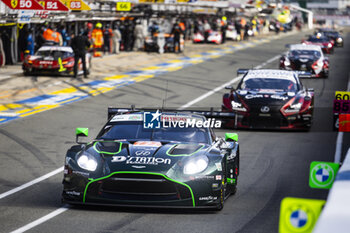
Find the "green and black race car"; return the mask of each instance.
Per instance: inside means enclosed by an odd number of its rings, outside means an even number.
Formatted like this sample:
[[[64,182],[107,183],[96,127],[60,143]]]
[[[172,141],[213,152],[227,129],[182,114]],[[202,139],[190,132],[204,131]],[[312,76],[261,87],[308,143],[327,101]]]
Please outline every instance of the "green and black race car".
[[[220,113],[206,112],[197,113],[191,112],[148,112],[144,110],[109,108],[109,119],[95,139],[91,142],[86,144],[79,142],[79,137],[88,135],[88,128],[77,128],[77,142],[81,144],[73,146],[67,151],[65,162],[62,198],[64,202],[72,204],[85,204],[156,207],[200,207],[222,209],[226,198],[236,192],[239,169],[239,152],[238,135],[234,133],[226,133],[225,139],[216,137],[211,128],[220,126],[221,122],[213,118],[207,118],[202,115],[219,117]]]

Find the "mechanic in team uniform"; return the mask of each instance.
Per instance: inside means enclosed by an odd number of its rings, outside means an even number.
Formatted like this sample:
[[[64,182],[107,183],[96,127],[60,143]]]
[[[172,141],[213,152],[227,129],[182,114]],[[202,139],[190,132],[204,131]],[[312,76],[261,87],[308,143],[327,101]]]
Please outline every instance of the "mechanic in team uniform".
[[[71,46],[73,50],[75,55],[74,72],[74,76],[76,79],[78,72],[78,66],[79,60],[81,57],[82,65],[83,65],[84,77],[87,78],[88,73],[87,75],[86,58],[86,48],[90,47],[90,43],[87,36],[87,32],[86,32],[83,30],[81,30],[80,34],[72,39],[72,41]]]
[[[179,24],[179,20],[178,22],[177,20],[173,27],[172,32],[174,39],[174,52],[178,53],[181,52],[180,45],[180,39],[183,32],[182,29]]]
[[[92,31],[91,37],[93,45],[93,49],[94,53],[93,52],[94,57],[100,57],[102,56],[101,51],[102,47],[104,43],[103,33],[102,28],[102,23],[97,23],[95,27]]]

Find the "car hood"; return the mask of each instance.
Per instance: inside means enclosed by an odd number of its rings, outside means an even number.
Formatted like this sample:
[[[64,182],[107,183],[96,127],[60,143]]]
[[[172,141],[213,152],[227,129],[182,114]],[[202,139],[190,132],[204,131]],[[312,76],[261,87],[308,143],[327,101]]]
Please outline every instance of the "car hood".
[[[46,57],[38,55],[34,55],[27,58],[27,62],[31,61],[34,66],[45,65],[56,65],[58,64],[57,59],[53,59],[55,58],[51,56],[46,56]]]
[[[170,143],[164,144],[160,142],[153,141],[137,142],[132,143],[116,141],[95,141],[86,146],[86,148],[80,153],[87,153],[95,157],[100,163],[99,167],[104,170],[104,173],[109,173],[117,171],[141,171],[165,173],[174,166],[181,166],[189,160],[205,154],[210,146],[206,144],[192,143]]]
[[[296,95],[295,92],[290,92],[270,90],[261,90],[259,91],[241,91],[237,93],[240,99],[244,101],[244,103],[248,105],[248,106],[257,105],[263,105],[278,106],[283,105],[286,103]]]

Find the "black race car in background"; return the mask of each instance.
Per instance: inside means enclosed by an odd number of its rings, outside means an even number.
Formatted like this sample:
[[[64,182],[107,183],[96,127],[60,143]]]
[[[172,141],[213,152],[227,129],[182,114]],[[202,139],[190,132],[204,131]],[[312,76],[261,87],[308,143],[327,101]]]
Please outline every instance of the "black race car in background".
[[[75,62],[74,57],[74,53],[71,47],[67,46],[47,46],[45,45],[38,49],[35,55],[29,55],[25,57],[22,67],[23,71],[25,75],[41,74],[54,75],[63,75],[61,74],[69,75],[73,75]],[[88,72],[90,72],[91,62],[91,56],[88,52],[86,55],[86,64]],[[78,70],[78,74],[83,74],[83,69],[81,61],[79,61]]]
[[[223,95],[222,111],[236,113],[235,118],[230,120],[226,121],[226,126],[236,128],[253,128],[264,129],[268,128],[272,129],[307,130],[311,127],[313,115],[314,99],[314,94],[313,89],[306,89],[300,81],[296,72],[291,71],[262,69],[260,70],[244,70],[242,69],[237,72],[244,75],[236,90],[232,87],[226,87],[232,91]]]
[[[320,47],[321,46],[313,45],[293,44],[295,45],[288,45],[289,51],[282,55],[280,59],[280,69],[300,71],[307,71],[311,73],[313,77],[322,77],[327,78],[329,73],[329,61],[328,57],[325,57]]]
[[[222,209],[225,198],[236,191],[237,180],[239,173],[239,154],[238,135],[234,133],[227,133],[225,139],[216,137],[210,125],[206,127],[201,127],[196,122],[206,122],[214,119],[207,119],[202,115],[180,112],[148,112],[144,110],[109,108],[109,119],[95,139],[89,143],[71,147],[67,152],[65,161],[62,198],[64,202],[75,204],[86,204],[151,207],[200,207]],[[79,136],[87,136],[88,128],[77,128],[77,140],[79,144]],[[150,120],[149,124],[158,124],[159,128],[145,128],[145,119]],[[183,127],[188,121],[192,127]]]
[[[341,34],[337,31],[333,29],[327,28],[321,28],[320,30],[319,28],[315,34],[320,33],[325,36],[334,40],[334,45],[337,47],[343,47],[344,45],[344,40]]]

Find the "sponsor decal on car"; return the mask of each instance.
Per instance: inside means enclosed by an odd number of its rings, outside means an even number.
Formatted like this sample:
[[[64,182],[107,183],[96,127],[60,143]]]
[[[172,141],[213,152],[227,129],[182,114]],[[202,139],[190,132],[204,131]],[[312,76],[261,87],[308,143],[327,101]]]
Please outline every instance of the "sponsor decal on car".
[[[167,158],[166,159],[162,158],[148,157],[133,157],[127,156],[129,157],[123,156],[113,156],[111,162],[124,162],[124,160],[126,164],[133,164],[150,165],[167,164],[171,164],[171,159]]]
[[[133,144],[133,145],[138,147],[142,147],[144,148],[148,147],[153,148],[151,147],[157,148],[161,146],[162,146],[161,142],[155,141],[138,141]]]
[[[222,171],[222,167],[221,163],[215,163],[215,165],[218,171]]]
[[[199,197],[199,200],[201,201],[205,200],[203,201],[217,200],[217,197],[209,196],[205,196],[207,197]]]
[[[189,178],[198,179],[213,180],[214,180],[214,176],[212,175],[199,175],[197,176],[191,177]]]
[[[86,172],[76,171],[73,170],[72,173],[80,175],[87,177],[89,176],[89,173]]]
[[[259,98],[263,98],[264,96],[260,94],[259,95],[255,95],[249,94],[250,95],[246,95],[245,98],[248,99]]]
[[[66,191],[65,193],[69,195],[79,196],[82,194],[80,192],[72,191]]]
[[[140,156],[147,156],[151,154],[152,153],[148,150],[139,150],[135,152],[135,155]]]
[[[277,95],[272,95],[270,96],[272,99],[283,100],[287,100],[288,98],[288,97]]]

